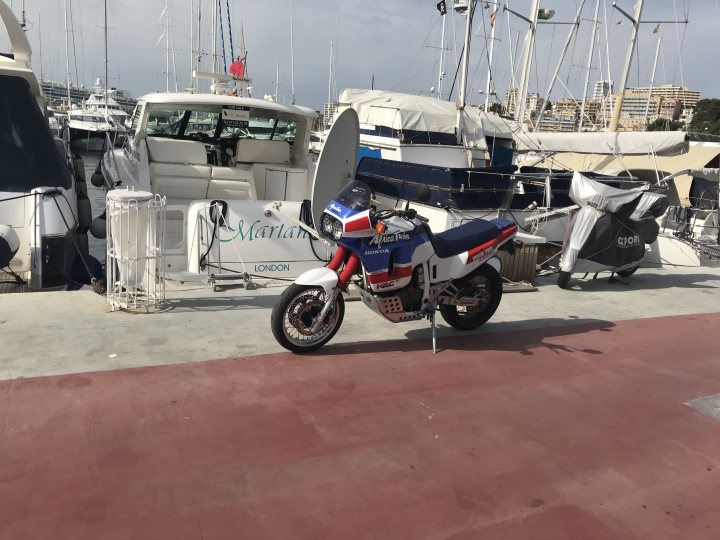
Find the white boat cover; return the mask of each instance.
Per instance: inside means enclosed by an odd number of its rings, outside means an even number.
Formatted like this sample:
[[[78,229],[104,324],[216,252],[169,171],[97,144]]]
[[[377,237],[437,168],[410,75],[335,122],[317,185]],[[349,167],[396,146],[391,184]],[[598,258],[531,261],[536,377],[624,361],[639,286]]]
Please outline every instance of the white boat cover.
[[[454,133],[457,122],[457,109],[455,103],[431,97],[377,90],[357,89],[346,89],[339,95],[340,108],[351,107],[356,110],[361,124],[387,127],[398,130],[407,130],[442,133]],[[481,142],[484,147],[486,137],[493,137],[513,139],[513,122],[481,111],[475,107],[467,106],[464,111],[465,141],[469,144]]]
[[[535,152],[571,152],[582,154],[644,155],[650,154],[659,155],[677,155],[687,151],[689,146],[686,133],[678,131],[666,132],[630,132],[586,133],[523,133],[517,136],[517,149],[519,153]]]

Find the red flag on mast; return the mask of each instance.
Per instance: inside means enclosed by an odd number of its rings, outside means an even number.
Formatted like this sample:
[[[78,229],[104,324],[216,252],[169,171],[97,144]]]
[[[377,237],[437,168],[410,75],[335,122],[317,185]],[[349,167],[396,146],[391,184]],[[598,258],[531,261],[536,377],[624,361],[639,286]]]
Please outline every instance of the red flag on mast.
[[[230,68],[230,72],[239,78],[244,78],[245,72],[246,58],[242,57],[231,64]]]

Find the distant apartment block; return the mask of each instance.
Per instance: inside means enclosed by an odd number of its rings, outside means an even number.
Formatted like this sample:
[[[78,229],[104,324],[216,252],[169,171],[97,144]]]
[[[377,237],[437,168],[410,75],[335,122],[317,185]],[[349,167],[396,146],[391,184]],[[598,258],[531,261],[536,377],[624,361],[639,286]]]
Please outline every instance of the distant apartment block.
[[[529,93],[526,98],[525,107],[525,119],[529,119],[533,118],[541,111],[547,101],[542,98],[536,93]],[[516,111],[517,89],[510,89],[507,94],[505,102],[505,109],[509,115],[514,116]]]
[[[593,91],[593,100],[598,101],[602,100],[605,97],[613,93],[614,85],[612,81],[601,80],[596,82]]]

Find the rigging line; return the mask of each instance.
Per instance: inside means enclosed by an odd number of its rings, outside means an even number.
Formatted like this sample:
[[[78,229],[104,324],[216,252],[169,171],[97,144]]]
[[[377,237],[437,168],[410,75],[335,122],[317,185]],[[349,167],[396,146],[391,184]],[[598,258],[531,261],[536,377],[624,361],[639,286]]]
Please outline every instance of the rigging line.
[[[405,71],[398,82],[394,87],[399,88],[405,80],[406,76],[422,50],[426,48],[428,45],[430,35],[434,32],[438,24],[442,20],[442,16],[438,16],[435,22],[428,33],[418,49],[410,63],[406,67]]]
[[[226,7],[228,22],[228,30],[230,46],[230,52],[231,62],[234,62],[235,57],[234,53],[234,49],[232,31],[229,0],[226,0]]]
[[[75,35],[73,18],[72,1],[68,0],[69,10],[70,24],[70,28],[72,40],[73,56],[75,68],[75,77],[76,87],[79,87],[78,73],[77,62],[77,54],[75,40]]]
[[[218,12],[218,19],[220,27],[221,46],[223,63],[224,73],[227,74],[227,62],[225,46],[224,33],[224,26],[222,18],[222,4],[221,0],[218,0],[217,4]]]
[[[682,42],[680,36],[679,25],[680,23],[676,22],[674,26],[675,26],[676,40],[677,45],[678,57],[675,72],[673,76],[673,80],[675,80],[675,77],[679,69],[680,75],[680,83],[684,88],[684,72],[682,64],[682,48],[683,46],[687,28],[686,24],[683,33]],[[678,21],[676,0],[673,0],[673,5],[675,20]]]

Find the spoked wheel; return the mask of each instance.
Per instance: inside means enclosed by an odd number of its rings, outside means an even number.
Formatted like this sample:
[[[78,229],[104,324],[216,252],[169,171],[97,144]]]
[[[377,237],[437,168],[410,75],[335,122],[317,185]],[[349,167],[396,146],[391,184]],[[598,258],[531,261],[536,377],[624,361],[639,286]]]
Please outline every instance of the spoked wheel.
[[[271,324],[273,335],[280,345],[289,350],[296,353],[310,352],[319,348],[329,341],[339,329],[344,317],[344,300],[340,294],[327,314],[323,323],[316,333],[312,329],[327,300],[326,292],[321,288],[303,285],[293,284],[284,291],[272,311]]]
[[[478,301],[477,305],[467,307],[463,306],[441,305],[440,310],[441,315],[448,324],[459,330],[471,330],[479,327],[489,320],[498,308],[502,295],[502,281],[497,271],[489,265],[483,265],[467,279],[463,281],[458,297],[475,297]]]

